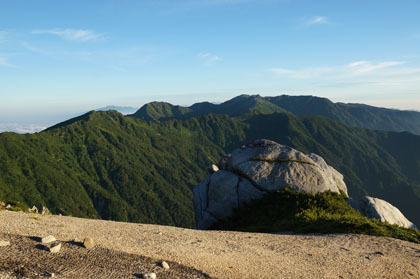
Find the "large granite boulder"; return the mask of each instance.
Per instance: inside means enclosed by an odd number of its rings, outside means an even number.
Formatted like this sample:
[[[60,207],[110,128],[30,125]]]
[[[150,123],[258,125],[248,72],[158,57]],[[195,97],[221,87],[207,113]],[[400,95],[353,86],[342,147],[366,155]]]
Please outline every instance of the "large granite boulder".
[[[347,194],[347,189],[341,174],[326,163],[323,158],[315,154],[305,154],[290,147],[267,140],[258,140],[244,146],[223,157],[219,164],[219,170],[207,176],[205,180],[194,188],[194,199],[197,227],[201,229],[207,229],[215,222],[231,216],[234,209],[254,199],[259,199],[266,193],[282,189],[288,187],[309,193],[315,193],[327,191],[340,192]]]
[[[417,227],[411,222],[401,213],[399,209],[395,207],[386,201],[381,199],[367,196],[353,199],[348,199],[348,203],[354,208],[359,211],[362,215],[368,218],[374,218],[378,219],[382,222],[387,222],[391,224],[395,224],[407,228],[413,228],[417,229]]]

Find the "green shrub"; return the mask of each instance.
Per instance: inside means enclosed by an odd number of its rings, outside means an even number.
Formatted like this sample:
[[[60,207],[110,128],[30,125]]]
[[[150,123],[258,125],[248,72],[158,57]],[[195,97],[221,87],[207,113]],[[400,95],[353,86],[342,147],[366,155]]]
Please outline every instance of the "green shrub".
[[[17,202],[13,201],[12,202],[8,201],[10,202],[6,202],[6,204],[10,204],[12,206],[4,209],[11,211],[19,211],[28,212],[29,210],[29,208],[25,204],[21,202]]]
[[[272,232],[289,231],[297,233],[350,233],[392,237],[413,242],[420,243],[420,232],[414,229],[408,229],[386,223],[382,223],[376,219],[369,219],[363,216],[356,210],[351,207],[346,201],[347,196],[343,193],[338,194],[330,191],[314,194],[309,194],[293,190],[288,188],[268,194],[260,200],[256,200],[235,211],[233,217],[227,220],[219,222],[213,226],[213,229],[223,229],[253,232]]]

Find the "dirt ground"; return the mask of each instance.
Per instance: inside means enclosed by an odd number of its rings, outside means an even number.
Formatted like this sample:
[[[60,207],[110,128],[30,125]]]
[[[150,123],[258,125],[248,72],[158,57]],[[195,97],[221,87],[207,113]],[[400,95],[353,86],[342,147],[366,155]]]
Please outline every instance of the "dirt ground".
[[[318,235],[266,234],[219,231],[202,231],[164,226],[127,223],[99,220],[93,220],[60,216],[43,216],[36,214],[0,211],[0,240],[9,240],[11,245],[0,248],[0,278],[18,278],[23,275],[29,278],[42,278],[38,274],[55,273],[55,278],[141,278],[142,272],[155,272],[158,278],[213,278],[228,279],[261,278],[275,279],[284,278],[302,278],[306,279],[319,278],[420,278],[420,245],[390,238],[345,234]],[[63,246],[58,254],[51,254],[39,247],[39,238],[53,234]],[[71,240],[92,237],[97,245],[91,251],[84,248]],[[158,264],[162,259],[166,261],[172,266],[169,270],[162,269]]]
[[[161,262],[140,255],[130,254],[99,247],[89,250],[83,247],[80,242],[68,241],[67,242],[57,241],[63,245],[59,253],[54,254],[49,252],[40,243],[40,238],[36,237],[21,236],[0,234],[0,239],[11,241],[11,245],[7,247],[7,253],[0,253],[0,271],[6,272],[16,277],[34,278],[49,277],[54,273],[54,277],[61,278],[142,278],[142,274],[152,272],[156,274],[158,278],[172,279],[175,278],[210,278],[210,277],[194,269],[186,267],[169,261],[170,269],[166,270],[161,266]]]

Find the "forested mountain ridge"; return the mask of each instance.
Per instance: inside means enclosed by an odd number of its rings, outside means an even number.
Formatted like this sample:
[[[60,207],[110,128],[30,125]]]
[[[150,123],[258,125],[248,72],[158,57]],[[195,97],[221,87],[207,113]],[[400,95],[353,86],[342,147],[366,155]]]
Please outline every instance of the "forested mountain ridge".
[[[126,117],[114,111],[107,112],[91,112],[77,118],[55,126],[41,133],[23,135],[8,133],[0,134],[0,200],[15,200],[25,202],[28,206],[43,204],[48,206],[52,212],[78,216],[138,222],[167,224],[190,227],[194,225],[190,188],[205,175],[205,169],[209,161],[217,160],[223,151],[204,137],[198,136],[186,129],[160,125]]]
[[[190,117],[194,117],[211,113],[224,114],[231,116],[239,116],[248,113],[252,113],[256,112],[266,114],[277,112],[289,112],[299,116],[304,115],[321,115],[350,126],[367,128],[377,130],[394,131],[398,132],[407,131],[415,134],[420,135],[420,112],[399,110],[382,108],[361,104],[355,104],[335,103],[325,98],[310,96],[292,96],[284,95],[273,97],[262,97],[258,95],[241,95],[220,104],[214,104],[207,102],[193,104],[189,107],[175,106],[168,103],[158,102],[147,103],[131,116],[147,120],[185,119]]]
[[[172,119],[164,121],[147,121],[122,115],[114,111],[102,112],[92,112],[56,125],[41,133],[22,135],[11,133],[0,134],[0,200],[12,200],[25,202],[28,206],[44,204],[54,212],[77,216],[193,227],[194,223],[191,188],[207,175],[205,170],[209,164],[218,162],[222,155],[245,143],[260,138],[264,138],[288,145],[303,152],[319,154],[332,166],[342,173],[351,197],[368,194],[388,201],[399,208],[408,219],[419,225],[420,219],[420,137],[412,134],[369,130],[362,128],[350,127],[321,116],[296,116],[291,113],[273,113],[265,114],[260,111],[246,111],[236,117],[219,114],[210,114],[182,119]]]

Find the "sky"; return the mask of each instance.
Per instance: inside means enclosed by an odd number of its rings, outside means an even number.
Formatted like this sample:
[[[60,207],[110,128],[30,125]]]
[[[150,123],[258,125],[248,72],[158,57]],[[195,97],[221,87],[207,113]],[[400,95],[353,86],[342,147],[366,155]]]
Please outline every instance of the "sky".
[[[187,105],[201,101],[221,102],[241,94],[259,94],[263,96],[290,95],[314,95],[328,98],[336,102],[362,103],[389,108],[420,110],[420,0],[408,0],[317,0],[104,0],[0,0],[0,131],[11,130],[21,132],[38,130],[90,110],[108,105],[139,107],[150,101],[166,101],[174,104]]]

